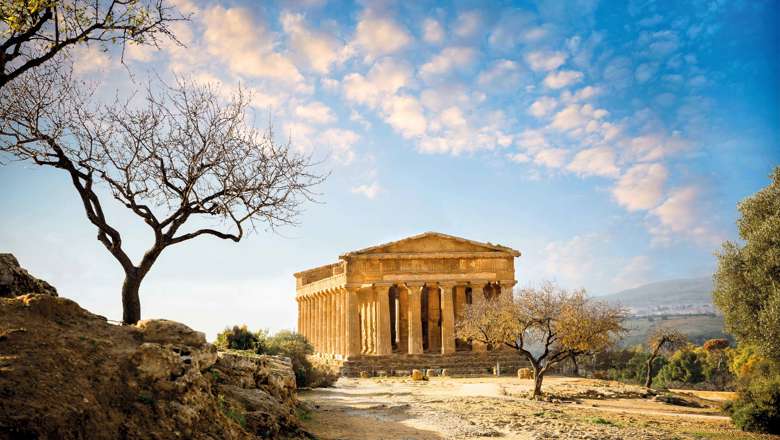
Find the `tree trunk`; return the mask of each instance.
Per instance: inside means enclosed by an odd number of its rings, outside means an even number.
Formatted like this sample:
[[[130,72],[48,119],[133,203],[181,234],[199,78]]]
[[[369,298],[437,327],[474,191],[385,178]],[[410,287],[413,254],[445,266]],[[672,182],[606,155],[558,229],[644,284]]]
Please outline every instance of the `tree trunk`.
[[[652,364],[655,358],[655,356],[651,356],[647,361],[646,370],[646,375],[645,386],[646,388],[650,388],[652,381],[653,376],[652,373]]]
[[[126,273],[125,279],[122,288],[123,322],[125,325],[134,325],[141,319],[139,292],[140,285],[143,278],[135,273]]]
[[[541,386],[542,388],[543,374],[545,374],[538,369],[534,368],[534,385],[533,398],[536,399],[542,396]]]
[[[573,375],[576,377],[580,377],[578,364],[577,360],[577,357],[574,355],[572,355],[571,358],[573,365]]]

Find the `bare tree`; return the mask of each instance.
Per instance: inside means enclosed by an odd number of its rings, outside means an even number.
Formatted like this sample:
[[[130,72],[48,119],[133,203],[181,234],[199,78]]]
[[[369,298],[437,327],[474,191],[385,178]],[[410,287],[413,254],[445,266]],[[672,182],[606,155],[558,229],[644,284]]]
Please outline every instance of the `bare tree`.
[[[122,44],[123,49],[125,43],[157,45],[161,37],[175,39],[169,27],[170,23],[185,18],[165,0],[2,0],[0,4],[0,89],[25,72],[41,65],[72,46],[89,42]]]
[[[569,357],[589,354],[606,349],[616,342],[616,338],[626,330],[621,326],[626,315],[624,310],[587,297],[584,290],[568,291],[548,282],[537,288],[521,289],[514,298],[504,297],[467,306],[461,319],[456,326],[456,333],[459,338],[478,341],[496,347],[502,344],[518,351],[531,363],[534,374],[533,398],[539,397],[544,376],[551,368]]]
[[[309,156],[295,153],[289,144],[276,144],[270,131],[260,132],[246,125],[245,117],[249,98],[240,90],[225,103],[215,88],[180,81],[173,86],[149,87],[137,106],[134,100],[106,105],[91,104],[90,93],[58,67],[44,67],[29,72],[0,91],[0,150],[17,159],[66,171],[80,197],[88,219],[98,230],[97,238],[120,264],[125,274],[122,290],[123,322],[134,323],[140,319],[139,289],[142,281],[165,248],[201,236],[210,236],[239,242],[248,230],[262,223],[272,228],[294,223],[302,202],[312,199],[312,188],[325,178],[316,174]],[[153,235],[153,243],[137,264],[126,254],[120,232],[110,223],[105,214],[99,186],[107,187],[113,197],[147,224]],[[212,219],[219,225],[205,227],[199,218]]]
[[[651,351],[650,356],[646,362],[646,372],[645,387],[650,388],[655,372],[653,372],[653,363],[656,358],[664,352],[673,352],[680,348],[684,347],[687,343],[687,337],[678,330],[670,327],[658,327],[648,335],[647,344]]]

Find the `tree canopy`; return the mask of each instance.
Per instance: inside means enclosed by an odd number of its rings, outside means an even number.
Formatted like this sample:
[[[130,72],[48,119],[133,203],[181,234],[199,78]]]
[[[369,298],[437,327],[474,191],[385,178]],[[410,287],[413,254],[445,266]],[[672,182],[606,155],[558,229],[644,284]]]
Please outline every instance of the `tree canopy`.
[[[745,245],[729,241],[724,243],[718,257],[718,267],[714,277],[715,285],[713,295],[716,306],[723,312],[727,331],[735,336],[740,343],[748,343],[757,346],[763,355],[780,362],[780,167],[776,167],[771,175],[771,184],[739,203],[740,217],[737,222],[739,235]]]
[[[0,89],[24,73],[49,61],[70,47],[91,42],[98,44],[121,44],[123,49],[125,43],[156,46],[163,37],[176,41],[169,27],[172,22],[185,18],[165,0],[4,0],[0,2]]]
[[[456,326],[456,333],[459,338],[486,343],[491,349],[506,345],[516,350],[528,359],[533,368],[535,381],[534,396],[541,394],[542,378],[549,369],[569,357],[592,353],[603,350],[615,343],[625,330],[622,325],[625,315],[623,308],[611,306],[604,302],[588,298],[584,289],[569,291],[549,282],[538,288],[527,288],[519,290],[514,297],[503,295],[496,299],[480,301],[466,307],[464,313]]]
[[[180,80],[174,85],[154,84],[136,101],[117,101],[108,105],[98,104],[83,83],[74,80],[63,66],[52,63],[30,71],[0,90],[0,151],[16,159],[59,169],[67,173],[82,202],[87,218],[98,230],[97,238],[120,264],[126,275],[122,290],[124,323],[134,323],[140,319],[139,285],[165,248],[201,236],[209,236],[239,242],[246,233],[261,224],[271,228],[294,224],[302,203],[312,199],[312,188],[324,179],[315,173],[309,156],[292,149],[290,143],[277,144],[271,131],[259,131],[249,126],[246,113],[250,97],[240,90],[227,99],[214,87]],[[126,252],[121,233],[105,215],[102,186],[111,196],[150,228],[154,243],[136,264]]]

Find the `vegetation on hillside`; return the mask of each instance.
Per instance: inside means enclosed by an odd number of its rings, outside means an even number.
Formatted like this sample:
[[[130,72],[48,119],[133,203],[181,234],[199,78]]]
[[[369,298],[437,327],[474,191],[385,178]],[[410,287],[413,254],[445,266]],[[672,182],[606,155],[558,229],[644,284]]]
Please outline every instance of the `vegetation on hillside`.
[[[296,383],[298,387],[324,387],[332,385],[337,378],[335,371],[326,363],[312,356],[314,352],[313,347],[303,335],[287,330],[282,330],[271,336],[264,330],[254,331],[249,330],[246,325],[236,326],[227,328],[217,335],[215,345],[222,350],[234,350],[249,351],[259,354],[282,356],[289,358],[296,376]]]

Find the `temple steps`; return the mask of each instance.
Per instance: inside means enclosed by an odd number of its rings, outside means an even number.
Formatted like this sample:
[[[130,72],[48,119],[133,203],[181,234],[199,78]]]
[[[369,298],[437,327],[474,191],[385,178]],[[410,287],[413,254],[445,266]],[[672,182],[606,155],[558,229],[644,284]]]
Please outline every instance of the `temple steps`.
[[[498,362],[501,375],[515,375],[518,368],[530,368],[530,363],[521,355],[513,351],[500,350],[488,352],[458,352],[449,355],[433,354],[424,354],[416,355],[398,354],[383,356],[365,356],[353,357],[341,363],[340,372],[342,376],[357,377],[363,372],[371,376],[379,376],[383,375],[394,376],[408,375],[413,369],[426,370],[431,369],[436,370],[436,374],[441,374],[441,369],[447,369],[450,376],[469,376],[494,374],[493,370]]]

